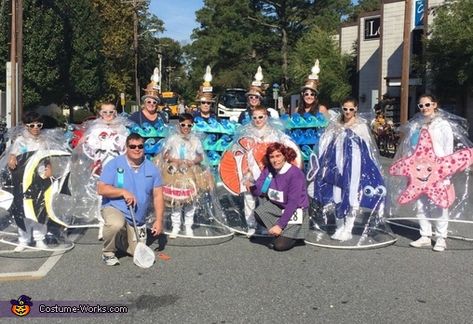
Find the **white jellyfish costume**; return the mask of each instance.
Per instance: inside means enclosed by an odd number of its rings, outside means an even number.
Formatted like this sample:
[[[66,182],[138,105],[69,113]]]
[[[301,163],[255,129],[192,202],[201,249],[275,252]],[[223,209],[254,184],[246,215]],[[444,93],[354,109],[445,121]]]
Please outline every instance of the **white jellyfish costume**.
[[[66,218],[62,220],[71,227],[83,227],[98,226],[101,216],[100,212],[101,206],[101,196],[97,194],[97,183],[103,168],[110,160],[117,156],[125,153],[126,149],[126,138],[129,132],[126,126],[131,123],[124,117],[118,116],[106,123],[101,117],[87,123],[84,128],[84,134],[72,152],[72,166],[69,181],[69,187],[71,195],[57,195],[55,202],[55,210],[60,211]]]
[[[473,163],[473,145],[469,139],[466,129],[466,121],[462,118],[439,109],[432,117],[425,117],[420,113],[416,114],[400,131],[405,134],[389,170],[390,176],[389,187],[390,197],[387,218],[388,222],[400,226],[420,231],[421,236],[429,237],[456,238],[467,240],[473,240],[473,205],[471,167]]]
[[[341,124],[338,120],[334,119],[321,137],[318,157],[314,153],[310,157],[310,167],[306,177],[309,182],[308,193],[313,198],[314,206],[312,213],[312,224],[305,243],[323,247],[346,249],[357,249],[381,247],[394,243],[396,239],[383,219],[385,207],[386,188],[381,167],[375,145],[366,122],[363,118],[357,116],[354,123],[347,127]]]
[[[233,143],[230,148],[222,156],[219,168],[219,172],[223,187],[218,188],[220,202],[226,213],[228,224],[233,231],[245,235],[266,235],[265,229],[257,226],[254,214],[257,198],[253,196],[246,186],[247,181],[251,179],[258,179],[264,167],[264,159],[267,147],[272,143],[276,142],[281,143],[295,150],[297,157],[293,163],[299,167],[302,167],[302,159],[300,151],[297,145],[282,131],[283,127],[278,120],[268,118],[268,122],[262,129],[258,129],[251,123],[241,127],[236,131]]]
[[[182,245],[202,245],[223,243],[233,237],[233,232],[228,228],[225,214],[216,197],[215,181],[210,168],[205,158],[205,154],[200,139],[193,131],[184,137],[178,130],[174,130],[165,141],[162,151],[154,160],[161,172],[163,183],[163,194],[165,202],[165,219],[164,232],[169,235],[169,244]],[[196,164],[189,162],[199,157],[204,158],[200,163]]]
[[[67,179],[70,169],[71,155],[64,140],[64,132],[58,129],[48,130],[42,130],[38,137],[33,137],[23,125],[10,129],[9,138],[14,142],[4,153],[0,159],[0,242],[15,247],[15,252],[27,250],[64,251],[73,248],[73,243],[67,238],[67,225],[62,219],[64,215],[57,213],[53,207],[53,202],[56,196],[61,192],[67,193]],[[12,155],[16,157],[17,164],[13,170],[7,166],[8,161]]]

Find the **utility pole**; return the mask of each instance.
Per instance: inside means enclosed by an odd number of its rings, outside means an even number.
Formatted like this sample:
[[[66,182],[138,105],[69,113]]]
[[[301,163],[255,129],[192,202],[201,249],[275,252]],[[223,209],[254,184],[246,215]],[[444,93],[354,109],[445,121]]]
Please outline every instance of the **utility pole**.
[[[166,68],[166,72],[168,72],[168,91],[172,91],[171,86],[171,77],[172,71],[173,71],[175,67],[171,66],[167,66]]]
[[[137,0],[133,0],[133,38],[134,60],[134,69],[135,89],[136,101],[139,107],[140,105],[140,89],[138,75],[138,15]]]
[[[405,0],[404,28],[403,39],[403,47],[402,66],[401,85],[400,120],[401,124],[407,123],[408,118],[409,91],[409,82],[410,60],[410,44],[411,24],[412,8],[412,4],[411,0]]]
[[[16,22],[17,24],[17,41],[16,45],[17,51],[17,65],[18,63],[17,72],[17,80],[18,84],[17,91],[18,105],[17,109],[18,115],[17,119],[21,121],[23,114],[23,0],[17,0],[17,18]]]
[[[11,71],[11,127],[16,126],[17,114],[16,115],[17,107],[17,70],[16,66],[17,62],[17,39],[16,35],[17,21],[17,5],[16,0],[12,0],[12,5],[11,28],[11,49],[10,53]]]

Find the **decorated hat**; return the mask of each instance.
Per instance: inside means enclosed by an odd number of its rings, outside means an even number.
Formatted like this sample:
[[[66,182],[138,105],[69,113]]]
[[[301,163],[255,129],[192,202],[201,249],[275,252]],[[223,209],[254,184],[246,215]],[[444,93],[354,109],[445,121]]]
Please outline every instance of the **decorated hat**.
[[[263,82],[263,75],[261,66],[259,66],[255,75],[254,76],[254,80],[251,84],[247,93],[246,94],[247,97],[251,95],[255,95],[261,97],[261,99],[264,95],[264,86],[262,80]]]
[[[161,80],[161,74],[159,70],[160,69],[156,67],[153,72],[153,74],[150,79],[151,81],[144,90],[145,94],[141,97],[142,102],[148,98],[151,98],[155,100],[159,103],[160,102]]]
[[[318,74],[320,73],[319,61],[317,58],[314,65],[311,69],[311,73],[306,80],[304,85],[301,89],[302,92],[307,89],[309,89],[313,91],[317,94],[319,93],[319,84],[320,86],[319,78]]]
[[[200,87],[199,90],[196,100],[200,102],[204,101],[205,102],[214,102],[215,100],[214,96],[213,95],[213,88],[211,85],[212,77],[210,65],[206,67],[206,72],[203,77],[204,81]]]

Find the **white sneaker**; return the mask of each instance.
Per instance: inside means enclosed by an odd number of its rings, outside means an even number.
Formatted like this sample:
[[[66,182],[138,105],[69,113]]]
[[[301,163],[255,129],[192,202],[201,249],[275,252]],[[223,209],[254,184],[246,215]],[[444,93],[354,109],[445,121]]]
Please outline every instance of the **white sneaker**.
[[[36,241],[36,248],[40,249],[44,249],[45,250],[49,249],[48,245],[43,241],[45,240],[40,240],[42,241]]]
[[[255,234],[256,230],[255,228],[248,228],[247,233],[247,237],[249,238],[253,236]]]
[[[352,235],[351,230],[348,229],[346,225],[343,229],[343,231],[338,235],[337,240],[342,241],[348,241],[352,239]]]
[[[13,251],[16,252],[22,252],[26,249],[27,245],[23,243],[19,243],[21,244],[17,245]]]
[[[429,237],[423,236],[421,237],[415,241],[410,242],[409,246],[417,248],[424,247],[430,247],[431,245],[431,240]]]
[[[337,228],[333,235],[330,237],[335,240],[340,240],[340,237],[344,230],[344,225],[343,225],[339,227],[337,227]]]
[[[193,229],[192,231],[192,226],[186,226],[186,235],[192,237],[194,236]]]
[[[446,240],[444,238],[440,237],[436,240],[436,242],[433,248],[433,251],[439,252],[443,252],[446,248]]]
[[[177,238],[178,235],[180,231],[180,228],[178,227],[173,227],[172,230],[171,234],[169,234],[169,238],[172,239]]]

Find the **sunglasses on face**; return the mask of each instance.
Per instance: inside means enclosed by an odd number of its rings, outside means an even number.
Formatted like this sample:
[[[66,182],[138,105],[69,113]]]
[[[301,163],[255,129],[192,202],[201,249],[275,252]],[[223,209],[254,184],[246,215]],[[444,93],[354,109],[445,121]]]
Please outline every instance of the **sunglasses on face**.
[[[133,144],[130,144],[129,143],[128,148],[133,149],[138,149],[140,150],[144,148],[144,145],[142,144],[137,145]]]
[[[145,102],[148,104],[153,104],[153,105],[157,104],[157,101],[150,100]]]
[[[113,110],[111,111],[102,111],[99,113],[106,115],[111,115],[115,113],[115,111]]]
[[[355,108],[352,108],[342,107],[343,111],[347,112],[348,111],[352,112],[355,111]]]
[[[200,102],[204,105],[210,105],[213,103],[209,102]]]
[[[40,128],[40,129],[43,127],[43,123],[29,123],[24,125],[26,125],[26,127],[31,128]]]
[[[417,105],[419,109],[429,108],[432,104],[433,103],[426,103],[424,104],[419,104]]]
[[[315,97],[315,93],[310,92],[306,92],[302,95],[305,97]]]
[[[258,96],[250,95],[249,98],[251,100],[259,99],[259,97]]]
[[[180,126],[184,128],[187,127],[188,128],[192,128],[193,126],[193,124],[189,124],[181,123]]]
[[[253,116],[252,119],[254,120],[258,120],[259,119],[260,120],[266,117],[264,116]]]

